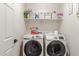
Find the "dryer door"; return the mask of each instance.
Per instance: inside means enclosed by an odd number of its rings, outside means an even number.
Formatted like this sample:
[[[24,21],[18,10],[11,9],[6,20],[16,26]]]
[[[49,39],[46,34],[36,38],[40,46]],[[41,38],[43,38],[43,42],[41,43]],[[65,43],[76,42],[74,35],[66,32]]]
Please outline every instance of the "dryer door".
[[[40,55],[42,51],[42,47],[40,43],[39,42],[34,40],[31,40],[27,42],[24,47],[24,51],[26,56],[39,56]]]
[[[64,56],[65,54],[65,50],[66,52],[65,46],[61,41],[55,40],[51,42],[50,42],[47,47],[47,54],[51,56]]]

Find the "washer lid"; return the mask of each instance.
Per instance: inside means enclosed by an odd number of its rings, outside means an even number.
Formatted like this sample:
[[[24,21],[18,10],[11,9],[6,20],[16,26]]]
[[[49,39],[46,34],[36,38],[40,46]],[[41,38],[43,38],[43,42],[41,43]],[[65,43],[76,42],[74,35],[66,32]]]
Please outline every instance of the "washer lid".
[[[42,51],[42,47],[40,43],[39,42],[34,40],[31,40],[27,42],[24,47],[24,53],[28,56],[39,56],[40,55]]]
[[[65,45],[60,41],[59,40],[55,40],[51,42],[50,42],[47,47],[47,51],[48,55],[53,56],[64,56],[66,51]]]

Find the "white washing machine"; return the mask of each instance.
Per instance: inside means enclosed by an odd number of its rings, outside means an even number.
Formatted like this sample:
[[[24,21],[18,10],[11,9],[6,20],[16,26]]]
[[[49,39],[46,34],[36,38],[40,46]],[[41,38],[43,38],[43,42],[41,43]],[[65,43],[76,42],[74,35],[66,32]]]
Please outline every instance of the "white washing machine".
[[[45,42],[45,55],[48,56],[65,56],[69,55],[69,53],[66,43],[65,37],[64,36],[60,34],[56,35],[52,34],[53,35],[46,35]]]
[[[34,35],[28,34],[30,35],[26,35],[24,36],[23,45],[23,56],[43,56],[43,35],[41,34]]]

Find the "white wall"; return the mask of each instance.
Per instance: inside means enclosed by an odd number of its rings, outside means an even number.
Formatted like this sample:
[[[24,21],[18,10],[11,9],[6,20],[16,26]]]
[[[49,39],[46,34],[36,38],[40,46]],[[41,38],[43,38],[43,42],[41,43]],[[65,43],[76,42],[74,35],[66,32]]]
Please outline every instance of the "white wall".
[[[26,10],[31,9],[36,12],[51,12],[55,10],[57,11],[58,9],[59,4],[53,3],[28,3],[24,4],[25,11]]]
[[[29,20],[31,21],[26,21],[26,27],[27,33],[30,33],[30,27],[35,26],[33,27],[38,27],[39,28],[38,31],[47,32],[53,32],[55,30],[59,30],[60,25],[60,21],[55,21],[57,20],[53,21],[49,20],[43,20],[37,21]]]
[[[20,47],[23,40],[23,35],[27,34],[26,33],[26,30],[24,20],[23,11],[24,13],[23,4],[15,4],[15,8],[14,6],[15,10],[15,13],[16,17],[14,27],[15,25],[15,35],[18,40],[18,43],[16,47],[18,49],[15,49],[17,53],[18,56],[20,53]]]
[[[57,21],[45,20],[46,19],[42,20],[40,18],[40,20],[36,22],[32,20],[26,21],[25,20],[27,32],[29,33],[30,31],[30,27],[33,26],[37,26],[39,29],[39,31],[45,31],[49,32],[50,31],[59,30],[60,22],[61,21]],[[54,3],[56,4],[52,3],[54,4],[50,3],[26,3],[28,4],[24,4],[24,8],[25,10],[32,9],[33,12],[53,12],[54,11],[59,12],[59,5],[61,4],[58,4]]]
[[[76,13],[77,8],[76,4],[73,4],[73,14],[71,15],[68,14],[68,10],[69,6],[68,4],[63,4],[64,16],[63,20],[64,18],[63,22],[62,20],[60,31],[66,36],[66,39],[68,43],[70,50],[70,55],[77,56],[78,55],[79,57],[79,18],[77,18]]]

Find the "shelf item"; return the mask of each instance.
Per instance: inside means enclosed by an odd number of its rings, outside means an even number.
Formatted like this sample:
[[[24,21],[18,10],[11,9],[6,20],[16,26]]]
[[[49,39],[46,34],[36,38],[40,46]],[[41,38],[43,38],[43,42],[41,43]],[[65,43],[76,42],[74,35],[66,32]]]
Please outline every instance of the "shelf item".
[[[77,7],[76,11],[77,9],[76,14],[78,18],[79,16],[79,3],[77,3]]]
[[[35,19],[39,19],[39,13],[35,13]]]
[[[46,13],[45,14],[45,19],[52,19],[52,15],[51,17],[52,14],[48,12]]]
[[[35,13],[33,11],[31,15],[33,17],[30,19],[35,19]]]
[[[29,10],[24,11],[24,18],[30,18],[32,10],[31,10],[27,9]]]
[[[69,13],[68,12],[69,15],[73,14],[73,3],[69,3],[68,6],[68,11]]]
[[[45,13],[41,12],[39,14],[39,19],[44,19],[44,14]]]
[[[56,13],[52,13],[52,20],[55,19],[57,19],[57,14]]]
[[[57,17],[60,18],[64,17],[63,16],[63,13],[57,13]]]

